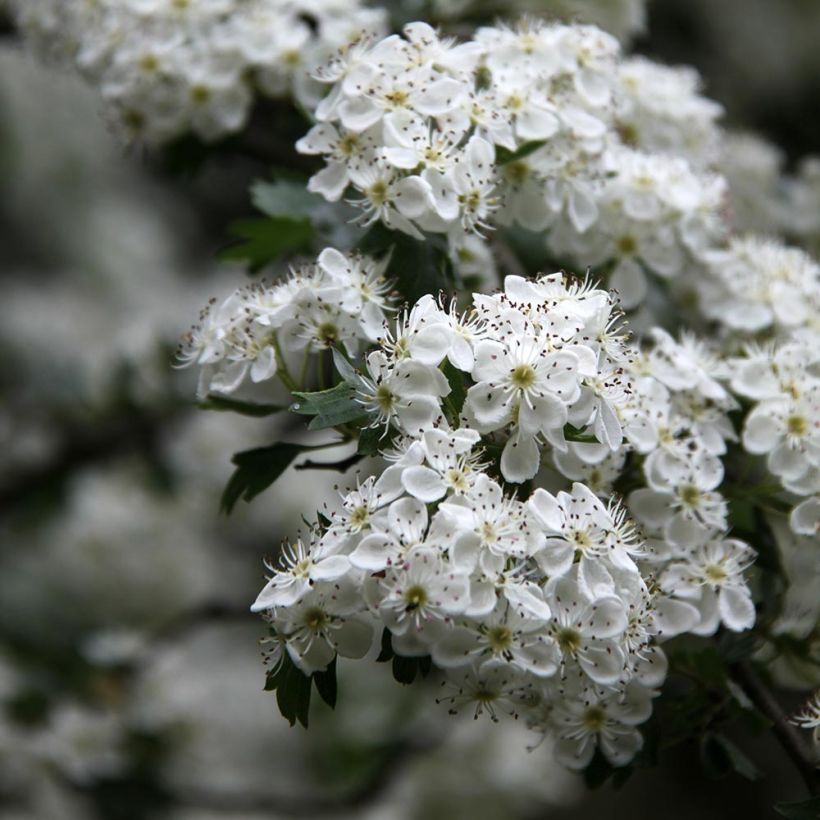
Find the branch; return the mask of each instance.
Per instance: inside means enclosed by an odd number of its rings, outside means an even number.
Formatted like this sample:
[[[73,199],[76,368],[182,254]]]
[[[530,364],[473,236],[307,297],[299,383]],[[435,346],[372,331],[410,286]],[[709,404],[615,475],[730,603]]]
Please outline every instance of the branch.
[[[791,723],[775,697],[759,677],[750,663],[745,661],[732,665],[730,669],[733,676],[758,710],[772,722],[772,730],[786,753],[800,773],[811,795],[820,795],[820,770],[818,770],[818,761],[805,741],[799,729]]]
[[[311,460],[307,460],[294,466],[296,470],[329,470],[344,473],[351,467],[359,463],[364,458],[363,454],[355,453],[348,458],[335,462],[315,462]]]

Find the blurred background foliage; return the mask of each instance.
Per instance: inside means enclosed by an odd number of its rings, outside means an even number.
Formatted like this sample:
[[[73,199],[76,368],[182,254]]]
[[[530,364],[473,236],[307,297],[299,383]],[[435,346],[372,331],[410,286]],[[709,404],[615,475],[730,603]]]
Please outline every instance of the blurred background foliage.
[[[305,496],[319,507],[334,497],[338,474],[293,469],[253,506],[239,504],[229,521],[217,511],[233,452],[277,440],[284,421],[197,411],[190,376],[170,368],[177,336],[193,321],[191,306],[235,288],[242,265],[215,262],[240,220],[253,217],[247,187],[283,157],[295,175],[305,172],[290,147],[305,125],[299,114],[282,106],[261,105],[248,132],[211,150],[184,139],[158,157],[116,147],[98,116],[96,98],[79,81],[37,65],[23,53],[11,27],[0,27],[0,272],[0,699],[0,815],[11,818],[223,818],[318,817],[511,819],[608,817],[751,818],[774,816],[769,806],[799,790],[799,781],[782,752],[752,723],[740,740],[750,759],[739,766],[726,748],[695,731],[688,743],[659,755],[660,768],[636,773],[622,788],[588,791],[579,779],[558,768],[542,746],[528,753],[525,729],[457,719],[426,709],[428,681],[401,688],[384,668],[340,666],[340,708],[332,717],[322,704],[314,704],[311,732],[287,726],[267,693],[256,643],[264,630],[247,609],[262,580],[262,558],[298,527]],[[776,173],[820,149],[820,4],[811,0],[654,0],[636,49],[664,62],[693,64],[705,75],[707,93],[727,107],[727,122],[771,139]],[[715,706],[707,700],[688,702],[687,720]],[[409,0],[394,4],[397,20],[417,13]]]

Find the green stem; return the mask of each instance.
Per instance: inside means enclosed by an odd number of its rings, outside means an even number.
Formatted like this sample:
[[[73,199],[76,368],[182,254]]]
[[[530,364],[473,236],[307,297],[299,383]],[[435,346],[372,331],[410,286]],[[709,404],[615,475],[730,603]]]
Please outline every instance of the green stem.
[[[299,381],[301,386],[301,390],[304,391],[306,387],[306,379],[308,366],[310,358],[310,351],[309,347],[305,349],[305,353],[300,371]]]
[[[298,391],[299,388],[289,371],[285,363],[276,333],[271,335],[271,344],[274,350],[277,363],[277,374],[284,386],[292,392]]]

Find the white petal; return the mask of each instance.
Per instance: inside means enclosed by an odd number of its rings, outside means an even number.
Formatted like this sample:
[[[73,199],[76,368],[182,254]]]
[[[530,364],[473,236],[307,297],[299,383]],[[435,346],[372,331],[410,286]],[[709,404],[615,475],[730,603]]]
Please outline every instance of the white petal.
[[[347,556],[341,555],[333,555],[316,562],[311,569],[310,574],[311,579],[318,580],[334,580],[345,574],[350,569],[350,562]]]
[[[529,509],[550,533],[561,533],[564,525],[564,513],[555,497],[542,488],[537,488],[528,501]]]
[[[617,599],[613,597],[600,600],[589,607],[585,613],[581,626],[582,634],[595,639],[611,638],[622,635],[629,623],[622,603]]]
[[[624,663],[623,656],[620,650],[614,643],[602,642],[601,644],[591,645],[578,654],[578,663],[591,680],[602,685],[611,685],[617,683],[624,672]]]
[[[346,658],[359,659],[364,657],[370,649],[374,639],[374,630],[372,624],[363,619],[348,619],[341,628],[332,632],[332,641],[339,655]]]
[[[395,204],[400,213],[411,220],[420,217],[434,208],[433,192],[429,184],[419,176],[408,176],[395,184]]]
[[[401,479],[404,487],[409,494],[426,503],[430,503],[443,497],[446,493],[446,486],[442,478],[436,471],[424,466],[412,466],[403,471]]]
[[[820,497],[812,497],[804,501],[794,508],[790,515],[790,527],[796,533],[802,535],[813,536],[817,534],[820,527]]]
[[[540,462],[540,451],[536,439],[518,430],[507,442],[503,450],[500,462],[501,473],[507,481],[519,483],[533,478],[537,472]]]
[[[718,594],[718,607],[721,619],[728,628],[733,631],[741,631],[751,628],[755,621],[755,607],[747,590],[734,588],[722,588]]]

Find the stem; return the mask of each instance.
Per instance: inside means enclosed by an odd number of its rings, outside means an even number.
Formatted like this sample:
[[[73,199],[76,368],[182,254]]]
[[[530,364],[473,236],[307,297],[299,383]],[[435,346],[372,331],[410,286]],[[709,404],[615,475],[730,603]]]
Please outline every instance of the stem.
[[[791,724],[776,698],[759,677],[750,663],[743,661],[731,666],[732,675],[758,710],[772,722],[772,730],[786,753],[800,773],[811,796],[820,795],[820,771],[817,767],[818,763],[797,727]]]
[[[285,362],[276,334],[271,335],[271,344],[274,350],[277,363],[277,374],[286,388],[292,392],[297,392],[299,388],[290,373]]]
[[[310,351],[309,346],[306,349],[301,368],[300,373],[299,381],[301,386],[301,390],[304,392],[308,365],[310,357]]]

